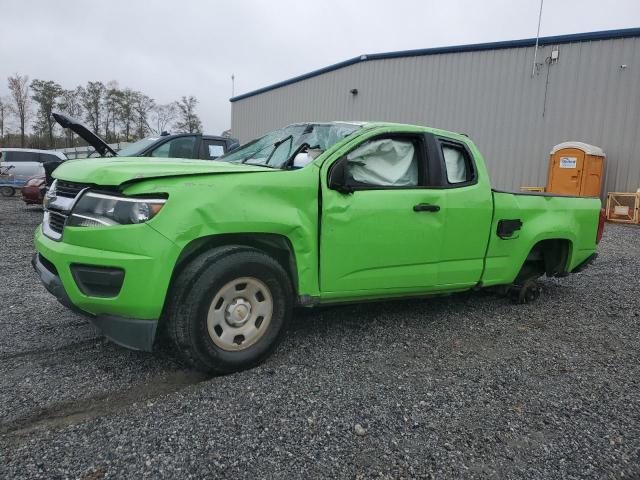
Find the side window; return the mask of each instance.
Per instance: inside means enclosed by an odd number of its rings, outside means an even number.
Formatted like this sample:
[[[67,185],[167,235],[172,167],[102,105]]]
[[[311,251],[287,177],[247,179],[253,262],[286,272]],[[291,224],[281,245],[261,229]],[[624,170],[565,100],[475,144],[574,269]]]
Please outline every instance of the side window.
[[[462,146],[448,143],[442,143],[442,152],[445,164],[447,180],[449,184],[459,184],[468,182],[472,180],[474,175],[471,161],[466,151]]]
[[[14,151],[10,152],[4,152],[5,158],[3,155],[3,160],[9,162],[39,162],[39,154],[34,152]]]
[[[225,142],[217,140],[203,139],[202,144],[202,154],[200,158],[213,160],[225,154]]]
[[[379,138],[365,142],[347,155],[345,162],[345,180],[347,185],[357,187],[377,186],[386,187],[394,186],[399,187],[406,187],[417,186],[419,178],[418,171],[418,147],[411,139]]]
[[[185,137],[180,137],[169,140],[153,150],[152,149],[151,156],[153,157],[176,158],[193,158],[195,144],[196,140],[196,136],[189,136]]]

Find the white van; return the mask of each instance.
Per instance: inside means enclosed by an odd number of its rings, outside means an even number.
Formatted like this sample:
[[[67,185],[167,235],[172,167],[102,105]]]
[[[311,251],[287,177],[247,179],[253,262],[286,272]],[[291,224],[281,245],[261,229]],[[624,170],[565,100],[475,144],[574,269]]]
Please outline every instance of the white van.
[[[37,176],[44,176],[45,172],[42,164],[49,161],[56,161],[67,160],[67,158],[63,153],[49,150],[27,149],[15,148],[0,148],[0,166],[4,168],[13,166],[9,171],[12,180],[9,182],[21,187],[30,177]]]

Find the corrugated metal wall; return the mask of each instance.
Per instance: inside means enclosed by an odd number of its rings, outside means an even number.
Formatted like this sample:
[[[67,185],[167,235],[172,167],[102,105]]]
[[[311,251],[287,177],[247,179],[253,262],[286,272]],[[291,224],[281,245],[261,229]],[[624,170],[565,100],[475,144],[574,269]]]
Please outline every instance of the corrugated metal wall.
[[[495,188],[517,189],[522,185],[545,185],[548,157],[553,145],[570,140],[581,141],[601,146],[607,154],[605,191],[634,191],[640,187],[640,37],[628,38],[560,44],[558,63],[544,63],[535,77],[531,78],[534,47],[442,54],[366,61],[240,100],[232,102],[232,132],[243,142],[276,128],[299,121],[358,120],[377,120],[427,125],[468,134],[484,154]],[[538,49],[538,60],[543,63],[555,46],[549,45]],[[349,93],[352,88],[359,89],[356,96]]]

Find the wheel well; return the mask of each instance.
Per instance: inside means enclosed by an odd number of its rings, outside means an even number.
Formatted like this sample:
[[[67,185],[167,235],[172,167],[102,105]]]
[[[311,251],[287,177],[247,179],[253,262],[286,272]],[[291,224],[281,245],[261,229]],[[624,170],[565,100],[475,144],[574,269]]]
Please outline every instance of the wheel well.
[[[547,239],[539,242],[533,247],[527,256],[523,265],[514,283],[518,284],[530,279],[539,277],[545,274],[549,277],[559,276],[563,276],[567,274],[568,261],[571,249],[571,242],[566,239]]]
[[[264,252],[276,260],[286,271],[291,281],[294,292],[298,293],[298,278],[294,250],[288,238],[282,235],[263,233],[244,233],[240,234],[224,234],[201,237],[190,242],[182,251],[176,263],[172,276],[171,283],[188,263],[194,258],[205,251],[222,246],[233,245],[240,245],[255,248]]]

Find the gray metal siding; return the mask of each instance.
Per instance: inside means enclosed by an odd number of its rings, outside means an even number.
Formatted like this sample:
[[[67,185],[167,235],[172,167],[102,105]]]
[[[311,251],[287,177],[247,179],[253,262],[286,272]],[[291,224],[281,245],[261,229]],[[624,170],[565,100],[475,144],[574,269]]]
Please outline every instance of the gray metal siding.
[[[640,185],[640,37],[559,44],[559,62],[549,65],[544,62],[536,76],[530,78],[534,49],[530,47],[394,58],[362,62],[232,102],[232,132],[243,142],[276,128],[299,121],[360,120],[412,123],[467,133],[475,142],[485,157],[495,188],[516,189],[523,185],[544,185],[546,181],[548,158],[552,146],[567,140],[583,141],[602,147],[608,156],[604,191],[635,191]],[[549,45],[538,49],[538,59],[541,63],[550,56],[553,46]],[[359,89],[356,97],[348,92],[353,88]]]

